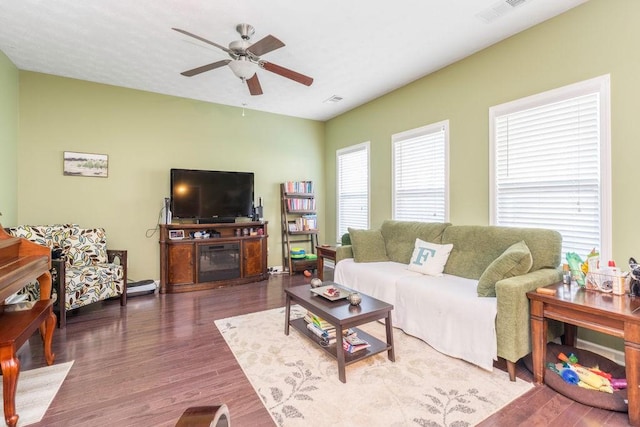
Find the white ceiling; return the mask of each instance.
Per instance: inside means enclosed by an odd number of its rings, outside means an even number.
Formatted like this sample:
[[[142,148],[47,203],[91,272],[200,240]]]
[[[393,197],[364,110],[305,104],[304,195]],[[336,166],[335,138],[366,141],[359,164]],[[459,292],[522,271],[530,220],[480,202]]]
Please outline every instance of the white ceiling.
[[[3,0],[0,4],[0,48],[19,69],[44,73],[228,105],[310,119],[326,120],[365,103],[521,31],[566,11],[587,0],[324,0],[315,4],[303,0]],[[315,78],[310,88],[265,70],[258,71],[264,95],[251,96],[245,84],[226,66],[192,77],[183,77],[180,72],[229,57],[222,50],[171,30],[175,26],[224,46],[240,38],[234,27],[241,22],[255,26],[254,43],[269,34],[281,39],[287,46],[263,55],[263,59]],[[476,15],[496,10],[506,11],[488,23]],[[339,103],[323,102],[334,95],[343,97]]]

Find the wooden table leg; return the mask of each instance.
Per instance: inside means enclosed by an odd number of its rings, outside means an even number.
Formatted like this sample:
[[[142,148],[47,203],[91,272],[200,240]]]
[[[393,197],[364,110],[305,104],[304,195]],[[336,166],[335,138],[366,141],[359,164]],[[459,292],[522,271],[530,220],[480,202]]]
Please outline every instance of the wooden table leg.
[[[15,353],[13,347],[8,346],[0,348],[0,368],[2,372],[3,384],[3,395],[4,411],[6,424],[10,427],[15,427],[19,417],[16,413],[15,402],[15,398],[17,387],[17,383],[19,375],[20,361],[15,357]]]
[[[51,365],[54,363],[55,355],[52,351],[52,341],[53,335],[56,325],[57,319],[53,311],[52,306],[49,306],[49,313],[47,317],[43,323],[44,325],[44,334],[43,339],[45,358],[47,365]]]
[[[342,340],[343,332],[341,327],[336,327],[336,352],[338,367],[338,374],[340,382],[346,383],[345,362],[345,351],[342,346]]]
[[[627,380],[628,410],[630,424],[634,426],[640,426],[640,324],[627,322],[625,325],[624,335],[625,343],[625,369]]]
[[[395,362],[395,351],[393,339],[393,332],[391,316],[390,310],[385,320],[386,336],[387,345],[389,346],[388,355],[388,360]]]
[[[324,280],[323,276],[324,266],[324,256],[321,255],[323,254],[319,254],[317,260],[317,276],[320,280]]]
[[[544,305],[541,301],[531,301],[530,309],[531,313],[530,316],[531,328],[532,350],[533,375],[534,383],[539,384],[544,384],[544,363],[546,359],[546,348],[547,320],[543,317]]]
[[[568,346],[575,347],[577,340],[577,326],[566,323],[564,323],[564,333],[562,339],[562,344]]]
[[[286,295],[285,316],[285,320],[284,331],[285,335],[289,335],[290,317],[291,298],[287,293]]]

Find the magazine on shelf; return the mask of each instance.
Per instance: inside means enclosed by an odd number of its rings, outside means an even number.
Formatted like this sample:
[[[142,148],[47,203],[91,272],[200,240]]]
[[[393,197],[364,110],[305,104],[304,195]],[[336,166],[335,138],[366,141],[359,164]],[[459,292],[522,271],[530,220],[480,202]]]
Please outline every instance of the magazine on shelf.
[[[357,345],[353,345],[343,340],[343,349],[349,353],[355,353],[355,352],[363,350],[371,346],[370,345],[369,343]]]

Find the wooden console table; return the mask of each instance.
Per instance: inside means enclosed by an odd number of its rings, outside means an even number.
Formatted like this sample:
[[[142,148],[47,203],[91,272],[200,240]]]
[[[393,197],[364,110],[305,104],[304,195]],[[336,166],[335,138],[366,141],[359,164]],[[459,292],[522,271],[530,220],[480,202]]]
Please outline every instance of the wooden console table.
[[[527,293],[530,303],[530,308],[532,340],[533,372],[535,384],[544,384],[547,336],[547,318],[565,322],[565,344],[574,346],[578,326],[625,339],[625,366],[627,381],[629,420],[631,425],[640,427],[640,297],[633,297],[583,289],[574,284],[570,287],[566,287],[561,283],[546,287],[556,291],[555,295],[544,294],[533,291]]]
[[[242,284],[268,279],[267,262],[267,221],[252,222],[197,224],[169,224],[160,226],[160,293],[173,293],[211,289],[224,286]],[[201,234],[209,234],[206,238]]]

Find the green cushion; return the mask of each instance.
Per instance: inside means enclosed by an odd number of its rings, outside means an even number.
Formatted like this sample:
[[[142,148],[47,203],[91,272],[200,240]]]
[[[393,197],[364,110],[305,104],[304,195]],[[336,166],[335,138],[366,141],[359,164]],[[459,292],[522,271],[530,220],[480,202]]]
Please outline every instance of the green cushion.
[[[349,234],[351,241],[354,258],[354,262],[375,262],[390,261],[386,254],[385,243],[380,230],[361,230],[350,228],[348,228]]]
[[[412,221],[385,220],[380,228],[385,241],[386,253],[390,260],[404,264],[409,263],[414,250],[415,242],[416,238],[432,243],[441,244],[441,238],[445,229],[451,224],[447,223],[432,223]]]
[[[478,280],[489,265],[514,243],[525,241],[532,255],[533,263],[531,271],[535,271],[542,268],[557,268],[560,264],[560,255],[562,251],[562,237],[557,231],[545,229],[492,226],[467,225],[457,226],[446,227],[442,236],[441,244],[453,243],[454,247],[446,264],[444,273],[472,279]]]
[[[496,297],[495,283],[506,278],[517,276],[527,273],[533,265],[533,261],[531,253],[528,247],[523,240],[512,245],[508,248],[496,259],[490,264],[482,274],[478,282],[477,289],[478,296],[483,297]]]

